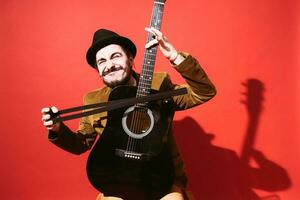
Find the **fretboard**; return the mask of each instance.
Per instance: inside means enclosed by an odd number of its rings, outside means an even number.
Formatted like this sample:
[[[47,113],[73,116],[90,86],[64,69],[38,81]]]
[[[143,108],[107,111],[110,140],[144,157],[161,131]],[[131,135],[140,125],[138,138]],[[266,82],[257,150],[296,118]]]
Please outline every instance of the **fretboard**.
[[[152,82],[153,74],[155,63],[157,51],[157,45],[152,47],[145,50],[143,63],[137,91],[137,97],[147,96],[150,92]],[[152,15],[150,25],[150,27],[153,27],[159,30],[160,30],[161,26],[162,19],[165,0],[155,0],[154,2],[154,6],[152,11]],[[147,43],[152,40],[154,39],[152,34],[148,32],[147,39]]]

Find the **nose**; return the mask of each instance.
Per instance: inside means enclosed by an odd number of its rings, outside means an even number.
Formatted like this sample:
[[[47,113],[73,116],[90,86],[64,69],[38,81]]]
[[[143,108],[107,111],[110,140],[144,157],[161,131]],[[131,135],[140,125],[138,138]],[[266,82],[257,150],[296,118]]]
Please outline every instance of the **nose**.
[[[113,61],[111,60],[107,60],[106,64],[106,68],[109,69],[110,69],[114,67],[115,67],[115,65]]]
[[[105,62],[105,66],[101,69],[103,69],[101,75],[101,76],[105,76],[105,75],[116,68],[115,64],[112,60],[108,60]]]

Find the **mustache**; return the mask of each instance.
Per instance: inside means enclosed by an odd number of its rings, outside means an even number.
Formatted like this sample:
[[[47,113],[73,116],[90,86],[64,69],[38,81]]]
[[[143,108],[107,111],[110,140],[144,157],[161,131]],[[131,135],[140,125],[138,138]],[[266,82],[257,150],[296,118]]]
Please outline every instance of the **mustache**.
[[[112,66],[112,67],[108,69],[106,67],[102,72],[102,76],[104,76],[112,72],[119,71],[117,70],[125,69],[121,66]]]

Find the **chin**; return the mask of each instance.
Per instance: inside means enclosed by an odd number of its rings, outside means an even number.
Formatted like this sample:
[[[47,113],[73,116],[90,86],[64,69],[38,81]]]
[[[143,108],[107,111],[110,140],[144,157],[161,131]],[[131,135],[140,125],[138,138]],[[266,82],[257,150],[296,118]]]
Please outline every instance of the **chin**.
[[[103,79],[104,84],[112,88],[117,86],[120,85],[126,85],[128,82],[130,78],[130,74],[126,75],[126,76],[119,79],[109,80],[107,80]]]

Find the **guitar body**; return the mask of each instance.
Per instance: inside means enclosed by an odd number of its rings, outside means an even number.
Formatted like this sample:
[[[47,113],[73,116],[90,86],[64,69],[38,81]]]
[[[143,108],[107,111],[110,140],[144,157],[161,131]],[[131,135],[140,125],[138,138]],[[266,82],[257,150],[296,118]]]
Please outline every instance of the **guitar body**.
[[[116,196],[127,200],[134,199],[158,199],[168,192],[173,182],[174,176],[173,164],[168,146],[166,145],[168,129],[170,128],[173,115],[173,100],[160,100],[162,101],[149,102],[146,107],[135,106],[127,108],[122,108],[108,112],[107,123],[104,131],[90,153],[87,164],[87,171],[88,177],[92,185],[98,190],[109,196]],[[137,88],[132,86],[120,86],[113,89],[109,97],[109,101],[135,97],[137,92]]]

